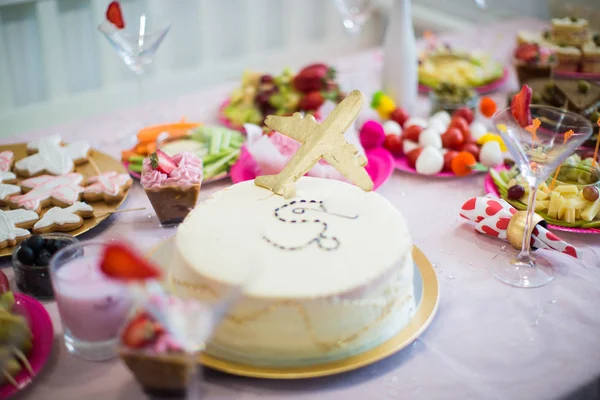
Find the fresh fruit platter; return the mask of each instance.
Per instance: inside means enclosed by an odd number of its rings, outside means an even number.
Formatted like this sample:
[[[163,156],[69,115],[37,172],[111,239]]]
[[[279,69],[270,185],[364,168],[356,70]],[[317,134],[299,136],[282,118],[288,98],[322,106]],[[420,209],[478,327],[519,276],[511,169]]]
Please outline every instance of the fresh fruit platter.
[[[567,159],[560,168],[558,173],[553,173],[547,181],[541,184],[536,194],[536,212],[555,228],[580,228],[587,229],[591,233],[600,233],[600,169],[597,164],[593,165],[592,157],[583,158],[576,153]],[[525,210],[527,206],[527,199],[529,192],[528,185],[517,166],[513,165],[509,168],[503,167],[497,170],[490,170],[490,174],[486,182],[486,191],[500,196],[519,210]]]
[[[466,176],[478,172],[482,172],[502,164],[506,148],[500,136],[489,132],[484,123],[475,119],[475,114],[471,108],[465,106],[454,110],[452,114],[444,110],[438,111],[427,119],[408,116],[407,112],[394,104],[393,100],[381,92],[376,92],[371,105],[385,122],[380,124],[374,120],[364,124],[360,132],[361,143],[367,151],[382,146],[395,157],[397,170],[431,176],[444,177]],[[487,116],[493,115],[496,106],[490,98],[484,97],[480,103],[481,113]]]
[[[0,351],[2,355],[2,377],[0,377],[0,398],[7,398],[22,389],[32,381],[35,376],[39,373],[51,354],[53,335],[52,323],[47,312],[39,302],[27,296],[6,291],[0,297]],[[5,280],[4,274],[0,272]]]
[[[204,182],[213,181],[226,177],[231,167],[239,158],[240,150],[245,138],[239,131],[217,126],[207,126],[196,123],[181,123],[177,124],[162,125],[161,128],[153,127],[138,132],[138,144],[129,150],[122,152],[122,160],[132,175],[139,179],[144,158],[154,153],[158,148],[170,156],[184,151],[188,151],[202,159],[203,163]]]
[[[231,93],[230,98],[220,107],[219,116],[222,123],[229,127],[240,130],[246,122],[261,125],[267,115],[290,115],[298,111],[316,115],[326,100],[340,102],[343,96],[335,79],[336,75],[335,69],[323,63],[308,65],[295,74],[290,69],[286,69],[279,75],[273,75],[247,71],[242,76],[241,87],[237,88]]]
[[[425,92],[437,87],[442,83],[446,83],[473,88],[480,93],[488,93],[498,88],[508,77],[507,72],[500,63],[490,59],[488,55],[474,52],[459,51],[446,46],[441,46],[426,50],[420,55],[418,71],[420,90]]]

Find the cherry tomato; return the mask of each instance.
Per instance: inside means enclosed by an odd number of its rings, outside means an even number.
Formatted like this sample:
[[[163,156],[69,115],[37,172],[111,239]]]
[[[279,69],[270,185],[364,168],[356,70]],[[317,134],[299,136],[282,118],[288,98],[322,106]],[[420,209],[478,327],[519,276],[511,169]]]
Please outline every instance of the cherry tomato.
[[[452,160],[458,155],[458,151],[448,150],[444,155],[444,162],[443,171],[451,172],[452,171],[451,166]]]
[[[416,125],[412,125],[410,126],[404,130],[402,137],[403,140],[410,140],[417,143],[419,142],[419,137],[423,129],[422,127]]]
[[[7,277],[4,273],[5,272],[0,271],[0,294],[10,291],[10,287],[8,278]]]
[[[408,165],[415,169],[417,160],[421,154],[422,150],[424,149],[420,147],[415,149],[414,149],[407,154],[406,156],[408,160]]]
[[[474,114],[472,110],[470,108],[466,107],[461,107],[453,112],[452,116],[455,117],[461,117],[465,119],[468,124],[472,123],[474,119]]]
[[[389,134],[391,135],[386,135],[384,140],[383,147],[389,151],[393,156],[398,157],[403,154],[403,140],[401,136],[396,134]]]
[[[402,127],[403,127],[404,123],[409,119],[409,115],[403,108],[397,107],[390,115],[390,119],[396,122]]]
[[[473,143],[466,142],[460,147],[459,151],[465,151],[471,153],[478,161],[479,159],[480,148],[477,144]]]
[[[465,141],[465,137],[459,129],[455,127],[451,127],[446,130],[445,134],[444,132],[441,136],[443,148],[457,150],[462,146]]]
[[[452,127],[457,128],[466,136],[470,134],[470,131],[468,122],[463,118],[459,116],[454,116],[456,117],[453,117],[450,123],[449,128]]]

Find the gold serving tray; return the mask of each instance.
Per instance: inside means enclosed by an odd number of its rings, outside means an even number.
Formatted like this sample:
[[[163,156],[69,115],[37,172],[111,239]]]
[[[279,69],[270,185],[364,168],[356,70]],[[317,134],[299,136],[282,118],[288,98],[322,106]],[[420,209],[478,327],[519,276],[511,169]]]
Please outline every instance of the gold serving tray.
[[[403,349],[412,343],[430,324],[437,310],[439,302],[439,290],[437,277],[434,269],[428,258],[414,245],[413,250],[413,259],[416,270],[420,273],[420,277],[415,277],[415,283],[421,283],[420,296],[418,306],[414,316],[409,324],[395,336],[383,343],[362,353],[339,360],[315,365],[292,367],[269,367],[239,364],[216,358],[206,354],[202,354],[199,361],[204,366],[230,374],[248,377],[274,379],[299,379],[320,377],[337,374],[357,369],[374,363]],[[158,264],[164,267],[170,267],[177,259],[175,252],[174,237],[160,243],[149,252],[148,257]],[[414,289],[419,294],[419,287]]]
[[[95,162],[101,172],[115,171],[119,173],[129,173],[119,161],[105,153],[92,149],[90,152],[90,156]],[[83,225],[77,229],[66,233],[77,236],[86,232],[92,229],[108,218],[110,214],[98,216],[83,220]],[[94,209],[95,214],[117,210],[125,200],[129,191],[126,190],[124,199],[117,203],[107,204],[102,201],[89,203]],[[26,143],[16,143],[18,144],[0,145],[0,151],[4,151],[8,150],[13,151],[15,161],[19,160],[27,156],[27,152]],[[85,179],[96,175],[90,164],[86,164],[75,167],[75,172],[81,173]],[[0,257],[11,255],[14,247],[7,247],[0,250]]]

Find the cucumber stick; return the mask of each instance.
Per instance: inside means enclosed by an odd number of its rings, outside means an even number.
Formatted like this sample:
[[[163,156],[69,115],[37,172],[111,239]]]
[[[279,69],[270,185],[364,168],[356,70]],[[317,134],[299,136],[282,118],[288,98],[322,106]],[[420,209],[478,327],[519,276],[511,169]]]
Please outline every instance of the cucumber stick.
[[[207,179],[221,172],[222,172],[221,168],[227,169],[228,167],[227,163],[232,160],[239,156],[241,150],[234,150],[224,157],[213,163],[204,166],[204,175],[205,179]]]
[[[230,144],[232,137],[232,131],[228,129],[224,129],[223,131],[223,135],[220,147],[221,151],[228,150],[230,149]]]
[[[219,129],[215,129],[211,134],[210,139],[209,154],[215,154],[219,153],[223,136],[223,132]]]

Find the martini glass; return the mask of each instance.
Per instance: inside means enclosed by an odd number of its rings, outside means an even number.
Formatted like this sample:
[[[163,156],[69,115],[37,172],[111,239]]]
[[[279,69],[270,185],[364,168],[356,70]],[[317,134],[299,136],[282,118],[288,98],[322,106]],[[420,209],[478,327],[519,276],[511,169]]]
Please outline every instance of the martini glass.
[[[108,21],[104,21],[98,26],[98,30],[101,32],[111,45],[119,57],[130,70],[137,75],[139,101],[143,107],[145,102],[142,79],[147,67],[153,61],[158,49],[171,27],[170,23],[150,16],[145,13],[141,13],[136,17],[125,14],[125,20],[126,24],[124,29],[119,29],[114,25]]]
[[[354,36],[360,35],[365,22],[369,19],[374,7],[374,0],[333,0],[342,17],[344,27],[347,33]]]
[[[592,134],[592,126],[586,118],[562,109],[539,105],[531,105],[531,114],[533,119],[538,118],[541,123],[535,135],[520,125],[513,116],[510,107],[500,111],[491,117],[521,173],[529,185],[528,206],[521,252],[516,256],[510,252],[502,253],[495,258],[489,271],[498,279],[508,284],[518,287],[531,288],[546,285],[554,279],[555,273],[551,260],[539,254],[534,257],[530,250],[530,242],[537,189],[563,161],[577,149]],[[573,130],[573,135],[567,138],[564,133]]]

